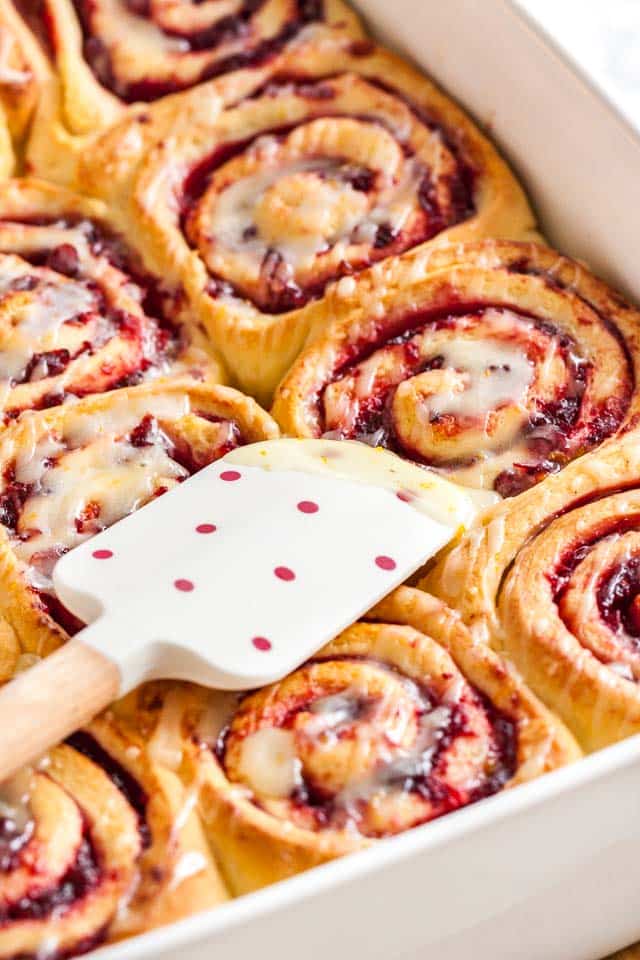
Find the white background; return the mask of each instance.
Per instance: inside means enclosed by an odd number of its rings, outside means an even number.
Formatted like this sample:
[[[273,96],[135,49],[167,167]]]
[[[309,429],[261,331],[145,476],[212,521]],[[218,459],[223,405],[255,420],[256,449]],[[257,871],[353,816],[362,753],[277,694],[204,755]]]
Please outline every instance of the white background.
[[[581,63],[640,129],[640,0],[519,0],[522,6],[542,23],[549,32]]]

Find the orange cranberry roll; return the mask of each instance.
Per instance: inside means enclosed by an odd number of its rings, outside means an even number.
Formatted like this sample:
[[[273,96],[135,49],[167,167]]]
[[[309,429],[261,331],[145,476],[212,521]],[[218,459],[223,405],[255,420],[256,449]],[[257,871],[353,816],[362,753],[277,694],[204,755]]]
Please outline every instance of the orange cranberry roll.
[[[56,71],[56,90],[50,104],[53,115],[47,118],[63,126],[71,136],[91,134],[119,119],[133,104],[150,103],[217,77],[270,67],[296,38],[325,24],[356,38],[362,35],[356,16],[339,0],[208,0],[207,4],[192,0],[21,0],[21,6],[29,22],[42,33]]]
[[[439,601],[417,590],[400,588],[371,612],[372,621],[351,626],[313,659],[280,682],[244,697],[234,710],[220,697],[199,729],[200,748],[193,754],[201,789],[202,815],[214,852],[232,892],[244,893],[429,821],[573,760],[580,753],[570,735],[490,648],[474,646],[458,616]]]
[[[190,349],[181,322],[180,296],[143,271],[140,258],[111,228],[103,206],[36,180],[14,180],[3,183],[0,201],[0,404],[4,423],[24,410],[53,406],[70,398],[103,392],[167,373],[177,362],[203,365],[207,358]],[[202,370],[210,377],[219,378],[221,370],[212,359]]]
[[[23,770],[0,788],[0,958],[60,958],[83,952],[99,944],[163,924],[214,905],[227,897],[189,794],[163,744],[163,713],[170,715],[185,707],[182,688],[142,688],[45,756],[36,766]],[[179,732],[171,720],[173,751],[180,750]]]
[[[20,653],[46,655],[82,625],[56,599],[50,574],[57,559],[69,549],[107,527],[241,444],[275,437],[278,433],[275,423],[253,400],[227,387],[204,385],[187,376],[92,397],[45,411],[25,415],[0,435],[0,613],[6,620],[0,624],[0,679],[7,679],[19,664]]]
[[[469,118],[427,79],[390,53],[365,42],[350,43],[333,37],[299,42],[267,83],[245,87],[245,99],[221,112],[200,110],[151,150],[137,173],[130,213],[158,261],[182,267],[185,284],[199,307],[208,332],[243,388],[264,397],[270,393],[305,341],[312,314],[304,306],[323,299],[331,282],[414,248],[437,241],[493,235],[521,237],[529,232],[534,221],[523,193],[503,161]]]
[[[348,278],[335,288],[327,306],[333,322],[327,326],[322,315],[306,349],[280,385],[272,409],[284,432],[295,436],[357,439],[390,448],[404,457],[435,468],[464,484],[492,489],[506,498],[522,491],[635,420],[640,406],[636,385],[640,374],[640,314],[581,266],[551,250],[532,244],[488,240],[386,264],[356,285]]]
[[[437,562],[424,581],[424,585],[457,606],[478,642],[488,641],[512,659],[534,691],[564,719],[586,749],[595,749],[640,731],[640,432],[636,428],[606,442],[599,450],[573,462],[564,471],[517,498],[492,507],[481,523]]]

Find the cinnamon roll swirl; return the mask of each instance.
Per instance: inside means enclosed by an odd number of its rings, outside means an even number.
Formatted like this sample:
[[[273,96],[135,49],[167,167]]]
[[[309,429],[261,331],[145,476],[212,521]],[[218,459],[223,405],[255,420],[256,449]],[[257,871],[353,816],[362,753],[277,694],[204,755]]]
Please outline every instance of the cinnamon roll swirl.
[[[401,456],[435,468],[463,484],[488,488],[507,498],[521,492],[636,421],[640,407],[640,314],[584,267],[554,251],[535,244],[488,240],[385,263],[355,284],[349,278],[336,286],[328,299],[327,311],[334,319],[328,326],[321,313],[310,342],[277,390],[273,411],[284,432],[294,436],[357,439],[392,449]]]
[[[242,443],[275,437],[279,433],[274,422],[253,400],[227,387],[206,385],[186,376],[96,396],[22,417],[0,435],[0,613],[5,620],[0,624],[0,680],[9,678],[20,663],[21,654],[44,656],[82,626],[57,600],[50,575],[58,557],[80,542],[107,527]]]
[[[597,749],[640,730],[640,620],[638,616],[640,588],[640,434],[636,427],[566,467],[560,475],[547,478],[541,485],[491,509],[477,528],[473,530],[437,562],[422,584],[455,605],[477,639],[507,652],[534,691],[561,716],[587,750]]]
[[[223,371],[213,358],[191,348],[181,320],[184,310],[177,295],[143,270],[140,258],[112,229],[102,205],[35,180],[11,180],[3,184],[0,201],[0,413],[5,424],[25,409],[40,409],[62,403],[68,399],[111,390],[169,373],[176,365],[202,367],[203,376],[220,380]]]
[[[265,399],[299,351],[318,312],[329,313],[325,291],[336,280],[423,245],[488,235],[523,237],[531,231],[534,221],[523,193],[503,161],[469,118],[429,81],[393,55],[368,43],[332,39],[300,41],[267,80],[244,86],[244,99],[220,112],[199,110],[147,154],[134,177],[132,198],[127,205],[132,223],[147,240],[150,257],[177,267],[212,339],[243,388]]]
[[[36,766],[25,769],[0,787],[0,958],[39,957],[62,958],[216,905],[228,895],[212,858],[191,797],[175,769],[175,763],[162,746],[162,715],[185,709],[187,693],[177,685],[171,688],[147,687],[128,697],[45,756]],[[171,720],[171,742],[174,756],[180,749],[180,731]]]
[[[21,0],[31,22],[41,26],[56,73],[55,88],[41,125],[59,124],[70,137],[65,146],[73,148],[130,111],[130,105],[148,104],[218,77],[269,69],[299,36],[316,29],[335,29],[357,39],[362,34],[356,17],[340,0],[209,0],[205,4],[192,0],[41,0]],[[215,104],[215,82],[211,86],[210,97]],[[74,146],[73,137],[81,139]]]
[[[417,590],[401,587],[371,612],[369,621],[352,626],[317,654],[315,658],[278,683],[248,695],[232,710],[219,702],[193,739],[201,743],[192,756],[201,785],[201,811],[210,841],[227,882],[235,894],[254,889],[432,820],[577,758],[575,741],[490,649],[473,645],[460,619],[441,602]]]

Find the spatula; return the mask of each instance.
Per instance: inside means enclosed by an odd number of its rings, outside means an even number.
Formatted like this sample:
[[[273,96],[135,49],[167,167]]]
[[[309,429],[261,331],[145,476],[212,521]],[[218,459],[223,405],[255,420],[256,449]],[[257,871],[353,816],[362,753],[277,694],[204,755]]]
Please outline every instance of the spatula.
[[[18,676],[0,691],[0,781],[88,721],[107,704],[145,680],[162,677],[187,680],[226,690],[252,688],[278,679],[290,672],[411,574],[473,518],[478,506],[466,491],[387,452],[354,442],[283,440],[265,442],[238,449],[60,558],[53,572],[55,590],[62,603],[88,626],[52,655]]]

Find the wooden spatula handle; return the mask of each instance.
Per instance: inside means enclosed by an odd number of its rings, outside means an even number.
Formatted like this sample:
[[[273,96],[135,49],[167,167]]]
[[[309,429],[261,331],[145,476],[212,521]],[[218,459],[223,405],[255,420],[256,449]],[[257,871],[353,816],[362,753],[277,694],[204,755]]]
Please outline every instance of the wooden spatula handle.
[[[115,663],[79,640],[72,640],[35,666],[20,674],[0,690],[0,782],[10,776],[25,764],[38,758],[51,747],[90,720],[119,694],[120,672]]]

